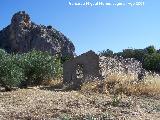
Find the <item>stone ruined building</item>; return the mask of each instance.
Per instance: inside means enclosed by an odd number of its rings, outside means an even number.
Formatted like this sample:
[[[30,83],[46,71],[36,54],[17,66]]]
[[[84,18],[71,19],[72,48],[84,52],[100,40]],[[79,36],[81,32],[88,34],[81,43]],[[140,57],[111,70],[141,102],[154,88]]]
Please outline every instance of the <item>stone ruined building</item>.
[[[114,58],[108,57],[100,56],[96,54],[96,53],[92,51],[89,51],[75,58],[64,63],[63,68],[63,80],[64,84],[68,84],[72,86],[76,89],[80,89],[81,84],[86,81],[90,80],[94,80],[95,78],[99,80],[101,80],[107,76],[108,74],[113,73],[117,74],[119,73],[123,73],[132,75],[134,80],[136,79],[136,80],[140,79],[137,77],[145,70],[142,68],[142,64],[138,61],[132,58],[122,59],[124,58],[112,57]]]
[[[99,64],[99,57],[96,53],[92,51],[89,51],[71,60],[64,63],[63,68],[63,80],[64,84],[72,84],[74,87],[79,88],[82,83],[85,80],[89,77],[96,77],[96,78],[101,76],[99,72],[100,69]]]

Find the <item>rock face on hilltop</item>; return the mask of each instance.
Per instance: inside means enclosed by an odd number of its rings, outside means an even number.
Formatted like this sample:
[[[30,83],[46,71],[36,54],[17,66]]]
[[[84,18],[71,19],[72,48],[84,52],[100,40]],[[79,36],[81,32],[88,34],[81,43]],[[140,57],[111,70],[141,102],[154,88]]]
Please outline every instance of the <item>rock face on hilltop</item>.
[[[0,31],[0,48],[5,49],[7,52],[12,53],[12,52],[19,53],[24,53],[34,49],[42,51],[47,51],[52,53],[52,55],[57,54],[61,54],[62,56],[63,57],[68,56],[72,57],[74,55],[75,49],[75,48],[72,42],[65,36],[60,32],[50,26],[38,25],[32,22],[31,21],[29,15],[24,12],[25,11],[21,11],[15,14],[14,14],[11,20],[11,24],[7,26],[7,27]]]

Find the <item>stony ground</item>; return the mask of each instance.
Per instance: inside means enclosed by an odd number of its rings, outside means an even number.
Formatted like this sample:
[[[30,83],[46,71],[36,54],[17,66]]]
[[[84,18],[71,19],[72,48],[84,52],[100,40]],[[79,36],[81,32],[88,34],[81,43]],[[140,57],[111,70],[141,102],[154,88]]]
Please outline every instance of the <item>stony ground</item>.
[[[140,97],[136,97],[132,96],[128,97],[123,96],[122,101],[117,105],[113,107],[113,98],[107,95],[101,94],[92,94],[75,91],[64,92],[60,91],[59,92],[47,90],[36,88],[32,88],[28,89],[23,89],[15,91],[9,92],[0,92],[0,120],[71,120],[109,120],[160,120],[160,97]]]

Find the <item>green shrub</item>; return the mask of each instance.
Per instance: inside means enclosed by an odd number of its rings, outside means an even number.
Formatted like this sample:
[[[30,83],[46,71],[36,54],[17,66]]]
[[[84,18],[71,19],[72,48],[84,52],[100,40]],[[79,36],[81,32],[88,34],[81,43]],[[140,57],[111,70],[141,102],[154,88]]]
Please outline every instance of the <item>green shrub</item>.
[[[156,50],[154,46],[152,45],[147,47],[143,50],[146,50],[147,53],[150,54],[156,53]]]
[[[34,50],[30,52],[22,54],[16,54],[14,55],[6,53],[5,51],[0,49],[0,85],[2,85],[7,90],[11,90],[12,87],[21,87],[31,85],[37,85],[41,84],[44,80],[53,79],[57,78],[55,79],[61,78],[62,74],[62,69],[61,60],[57,57],[52,56],[48,53],[46,52],[36,51]]]
[[[158,53],[154,53],[152,54],[148,54],[146,55],[143,63],[143,67],[148,70],[155,71],[160,71],[160,54]]]
[[[25,79],[26,83],[29,85],[37,85],[41,84],[43,80],[46,80],[61,77],[62,73],[62,69],[60,61],[61,60],[56,57],[51,56],[48,52],[46,52],[36,51],[34,50],[28,53],[22,54],[18,61],[20,67],[24,69]]]
[[[104,50],[99,53],[100,56],[113,57],[114,54],[112,50],[108,49],[106,50]]]
[[[4,88],[5,86],[6,91],[10,91],[12,87],[15,87],[19,85],[24,79],[23,69],[18,66],[17,66],[16,62],[17,60],[15,56],[14,55],[10,55],[5,52],[4,50],[0,50],[0,83]]]
[[[62,56],[64,57],[59,57],[61,61],[61,64],[65,63],[67,61],[71,60],[73,58],[70,56]]]
[[[135,54],[134,49],[124,49],[122,55],[124,58],[134,58]]]
[[[124,49],[123,52],[116,53],[115,55],[121,56],[125,58],[134,58],[138,60],[139,61],[143,62],[144,58],[144,55],[147,54],[147,51],[143,49]]]

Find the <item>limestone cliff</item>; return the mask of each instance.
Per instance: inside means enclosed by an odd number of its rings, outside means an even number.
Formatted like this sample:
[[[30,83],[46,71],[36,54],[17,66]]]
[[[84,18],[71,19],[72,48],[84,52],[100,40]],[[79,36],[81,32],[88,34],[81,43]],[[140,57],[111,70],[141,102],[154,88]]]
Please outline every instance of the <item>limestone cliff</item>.
[[[52,55],[57,54],[57,53],[62,55],[62,57],[67,56],[73,56],[75,51],[75,48],[72,42],[65,36],[60,32],[50,26],[38,25],[32,22],[30,19],[29,15],[24,12],[26,11],[21,11],[15,14],[14,14],[11,20],[11,24],[7,26],[7,27],[0,31],[0,48],[5,49],[7,52],[12,53],[12,52],[19,53],[24,53],[34,49],[42,51],[47,51],[52,53]]]

